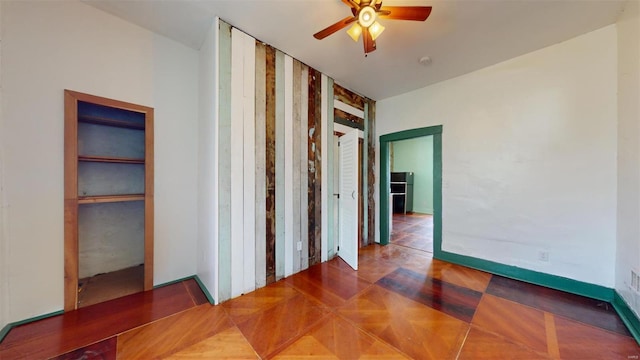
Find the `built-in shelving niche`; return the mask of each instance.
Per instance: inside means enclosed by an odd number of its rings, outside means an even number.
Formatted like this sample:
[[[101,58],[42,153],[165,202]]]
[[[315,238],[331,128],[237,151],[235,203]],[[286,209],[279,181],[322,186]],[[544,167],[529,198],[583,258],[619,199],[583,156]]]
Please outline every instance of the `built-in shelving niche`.
[[[151,289],[153,285],[153,108],[66,90],[65,95],[65,310],[70,310],[133,293]]]

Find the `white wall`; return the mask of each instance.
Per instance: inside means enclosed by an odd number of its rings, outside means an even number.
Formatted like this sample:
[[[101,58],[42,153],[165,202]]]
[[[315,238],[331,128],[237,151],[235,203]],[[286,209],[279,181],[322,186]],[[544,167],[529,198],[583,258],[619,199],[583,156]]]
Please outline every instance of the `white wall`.
[[[154,284],[161,284],[183,277],[194,275],[196,270],[198,222],[198,194],[197,190],[198,168],[198,156],[199,52],[159,35],[153,34],[153,102],[155,121],[155,172],[154,183],[155,187],[154,266]]]
[[[8,260],[6,246],[6,228],[4,224],[6,223],[6,206],[4,191],[4,152],[2,144],[2,135],[4,132],[2,119],[3,115],[2,95],[3,91],[2,75],[0,71],[0,329],[8,323],[8,304],[9,300],[8,283]],[[0,3],[0,69],[2,65],[2,50],[3,46],[2,37],[3,32],[2,19],[2,7]]]
[[[605,286],[614,287],[616,218],[616,26],[612,25],[575,38],[451,80],[377,102],[377,134],[382,135],[402,130],[443,124],[443,250]],[[539,251],[549,251],[549,262],[538,261]]]
[[[63,88],[155,107],[155,284],[194,274],[197,227],[197,160],[198,52],[190,49],[79,2],[2,2],[2,64],[0,70],[3,85],[1,146],[3,150],[6,212],[4,221],[9,272],[7,285],[9,297],[6,322],[10,322],[59,310],[63,308]]]
[[[200,51],[199,65],[200,69],[200,99],[199,108],[200,128],[198,140],[199,149],[198,156],[199,165],[198,182],[198,243],[197,274],[207,289],[211,292],[214,299],[218,300],[217,287],[217,252],[218,248],[217,235],[217,214],[215,205],[217,200],[217,167],[215,139],[217,138],[216,118],[217,110],[217,59],[218,19],[216,18],[208,32]]]
[[[640,272],[640,95],[640,20],[639,2],[630,0],[626,5],[623,13],[618,22],[618,117],[618,225],[617,230],[618,238],[617,247],[615,288],[624,298],[636,314],[640,314],[640,294],[630,291],[631,277],[631,269]]]

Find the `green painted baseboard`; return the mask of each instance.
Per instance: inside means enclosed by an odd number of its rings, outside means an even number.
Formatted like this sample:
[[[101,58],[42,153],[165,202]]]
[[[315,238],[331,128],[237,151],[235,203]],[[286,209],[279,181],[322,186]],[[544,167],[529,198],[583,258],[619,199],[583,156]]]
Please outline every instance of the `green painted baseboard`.
[[[587,297],[609,302],[613,301],[613,289],[597,285],[526,269],[494,262],[486,260],[443,251],[436,248],[434,252],[434,258],[487,272],[498,275],[554,289]]]
[[[583,282],[571,279],[530,270],[502,264],[490,261],[443,251],[436,248],[434,252],[434,258],[498,275],[558,290],[583,296],[611,303],[614,308],[638,344],[640,344],[640,320],[627,304],[621,296],[613,289],[598,285]]]
[[[640,320],[627,304],[625,300],[621,297],[617,291],[615,291],[613,300],[611,303],[618,314],[636,341],[640,346]]]
[[[215,301],[213,297],[198,276],[199,275],[194,275],[194,279],[198,284],[203,292],[207,298],[210,304],[215,305]]]
[[[41,320],[51,317],[63,314],[65,312],[62,310],[54,312],[19,321],[10,323],[3,327],[0,331],[0,344],[12,329],[13,328],[22,325]],[[187,280],[194,279],[201,289],[205,295],[207,299],[211,304],[215,304],[215,302],[208,290],[204,285],[197,275],[193,275],[188,277],[172,281],[155,286],[153,288],[157,288],[173,284]]]
[[[201,289],[205,295],[210,304],[215,304],[215,300],[214,299],[206,287],[203,283],[199,278],[198,275],[194,275],[171,281],[154,286],[154,289],[170,285],[184,281],[192,279],[194,279]]]
[[[34,317],[19,321],[10,323],[3,327],[0,331],[0,343],[3,341],[12,328],[22,325],[41,320],[55,316],[60,315],[65,312],[61,310],[54,312]]]

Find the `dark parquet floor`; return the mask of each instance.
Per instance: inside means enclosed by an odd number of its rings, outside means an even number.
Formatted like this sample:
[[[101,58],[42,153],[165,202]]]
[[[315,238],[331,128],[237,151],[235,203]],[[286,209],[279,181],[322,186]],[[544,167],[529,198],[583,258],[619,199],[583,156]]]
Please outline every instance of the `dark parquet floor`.
[[[14,328],[0,345],[0,359],[272,359],[624,359],[638,359],[640,349],[609,305],[598,301],[512,280],[433,259],[430,253],[395,244],[385,246],[373,245],[360,249],[359,271],[354,271],[341,260],[337,258],[217,306],[209,305],[193,279],[132,295]]]

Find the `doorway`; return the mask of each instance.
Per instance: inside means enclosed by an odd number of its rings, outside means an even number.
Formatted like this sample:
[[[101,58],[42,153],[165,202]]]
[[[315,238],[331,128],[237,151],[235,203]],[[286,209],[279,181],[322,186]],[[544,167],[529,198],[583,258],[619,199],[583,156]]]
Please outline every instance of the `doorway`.
[[[430,158],[426,159],[428,154],[423,154],[415,157],[418,159],[414,166],[427,167],[432,163],[432,194],[433,214],[431,214],[430,224],[432,237],[432,250],[435,258],[441,254],[442,235],[442,125],[409,130],[380,136],[380,184],[379,193],[380,215],[380,244],[387,245],[392,241],[391,237],[393,229],[393,196],[391,190],[392,150],[394,142],[425,137],[432,137],[432,150]],[[417,230],[426,230],[422,228]]]
[[[390,210],[391,214],[390,225],[390,243],[432,253],[433,250],[433,135],[389,142],[390,166]]]

